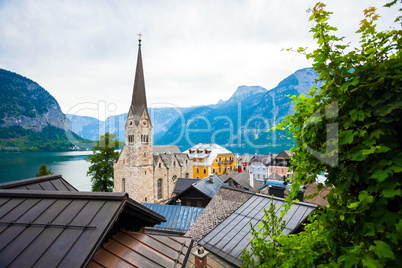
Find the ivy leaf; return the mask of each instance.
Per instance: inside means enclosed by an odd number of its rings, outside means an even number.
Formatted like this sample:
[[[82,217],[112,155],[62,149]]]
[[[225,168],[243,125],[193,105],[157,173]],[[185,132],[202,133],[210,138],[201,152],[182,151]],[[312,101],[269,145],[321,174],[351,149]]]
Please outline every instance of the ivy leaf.
[[[374,245],[370,246],[370,249],[373,250],[376,255],[381,258],[388,258],[395,259],[395,257],[390,246],[386,243],[382,241],[378,240],[377,240],[373,242],[377,245],[373,246]]]

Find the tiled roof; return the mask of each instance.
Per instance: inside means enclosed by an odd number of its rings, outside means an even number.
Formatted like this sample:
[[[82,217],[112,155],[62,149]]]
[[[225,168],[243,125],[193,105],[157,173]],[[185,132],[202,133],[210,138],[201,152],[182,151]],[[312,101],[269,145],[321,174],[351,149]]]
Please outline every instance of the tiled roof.
[[[0,189],[0,262],[2,266],[19,267],[30,267],[34,265],[40,267],[82,267],[87,265],[104,240],[112,236],[121,228],[135,231],[145,226],[151,226],[166,221],[164,217],[130,199],[126,193],[107,193],[46,191],[8,190]]]
[[[264,208],[268,209],[272,200],[277,208],[277,214],[281,212],[280,206],[285,203],[283,199],[279,198],[273,198],[259,194],[255,194],[250,198],[217,226],[197,243],[209,251],[236,265],[240,265],[240,259],[243,249],[247,247],[249,251],[251,238],[250,231],[250,223],[254,226],[258,225],[265,216]],[[285,214],[283,220],[287,222],[283,231],[285,235],[289,234],[301,223],[307,218],[308,214],[315,210],[315,205],[301,202],[293,204],[289,210]]]
[[[167,205],[148,203],[142,203],[143,205],[161,215],[166,218],[166,222],[151,227],[147,227],[147,230],[174,232],[184,234],[190,227],[198,217],[205,208],[185,206]]]
[[[54,174],[56,175],[51,175],[38,177],[10,182],[0,184],[0,189],[31,190],[56,191],[79,191],[75,188],[65,180],[63,179],[61,174]]]
[[[285,150],[283,151],[274,158],[276,159],[291,159],[292,155],[290,151],[291,150]]]
[[[101,249],[96,253],[88,267],[174,267],[184,267],[186,264],[192,248],[192,242],[191,238],[172,236],[154,235],[135,232],[123,231],[115,236],[109,241],[103,245]]]
[[[182,153],[177,145],[154,145],[153,148],[153,154],[161,154],[178,153]]]
[[[176,183],[175,187],[173,191],[173,193],[179,194],[185,190],[189,187],[194,183],[200,180],[201,179],[185,178],[178,178],[178,179]]]
[[[254,194],[254,193],[243,190],[223,185],[217,193],[187,232],[185,235],[193,238],[197,242],[231,214],[234,211],[246,201]]]
[[[302,201],[306,202],[311,203],[322,206],[327,206],[328,204],[328,200],[327,202],[326,197],[331,189],[331,187],[324,187],[318,194],[318,195],[312,198],[306,199],[306,198]],[[317,188],[318,184],[316,183],[312,183],[314,184],[310,184],[306,185],[306,189],[304,193],[304,197],[308,196],[309,195],[317,193]],[[285,196],[286,198],[289,194],[289,189],[285,190]]]

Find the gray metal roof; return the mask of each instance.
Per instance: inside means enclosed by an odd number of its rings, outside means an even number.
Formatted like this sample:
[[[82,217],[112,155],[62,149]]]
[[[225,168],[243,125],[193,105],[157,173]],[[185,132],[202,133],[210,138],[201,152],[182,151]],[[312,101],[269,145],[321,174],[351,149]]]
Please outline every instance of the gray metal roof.
[[[31,190],[56,191],[79,191],[65,180],[63,179],[61,173],[52,175],[37,177],[10,182],[0,184],[0,189]]]
[[[197,182],[191,185],[195,188],[198,190],[211,198],[213,198],[218,191],[219,191],[220,187],[224,184],[222,180],[215,174],[213,174],[214,177],[213,182],[210,181],[208,177]]]
[[[266,196],[258,194],[255,194],[216,227],[209,233],[201,239],[198,243],[211,252],[236,265],[240,265],[240,259],[243,249],[247,247],[250,252],[250,243],[251,239],[250,230],[250,223],[254,226],[258,225],[265,216],[264,208],[268,210],[272,199],[277,209],[276,212],[278,216],[284,203],[284,199]],[[289,210],[284,214],[284,220],[286,223],[283,233],[286,235],[290,234],[295,228],[307,218],[308,214],[315,209],[316,205],[300,202],[293,204]],[[256,230],[260,229],[256,226]]]
[[[153,148],[153,154],[162,154],[167,153],[165,154],[174,153],[182,153],[177,145],[154,145]]]
[[[178,179],[176,183],[175,187],[173,191],[173,193],[179,194],[185,190],[189,187],[194,183],[200,180],[201,179],[185,178],[178,178]]]
[[[199,207],[179,206],[173,205],[167,205],[148,203],[143,203],[141,204],[161,215],[166,218],[166,222],[150,227],[146,228],[150,230],[155,230],[173,232],[185,234],[187,231],[198,217],[204,209]]]
[[[117,232],[121,228],[127,228],[134,231],[146,226],[151,226],[165,221],[164,217],[130,199],[126,193],[107,193],[44,191],[9,190],[0,189],[0,260],[1,266],[14,267],[30,267],[34,265],[38,267],[81,267],[87,265],[103,241]]]

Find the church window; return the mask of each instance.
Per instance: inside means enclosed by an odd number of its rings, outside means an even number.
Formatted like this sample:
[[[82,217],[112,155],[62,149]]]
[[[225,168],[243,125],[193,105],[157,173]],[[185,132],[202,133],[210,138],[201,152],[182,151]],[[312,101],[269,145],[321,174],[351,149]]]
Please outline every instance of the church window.
[[[173,162],[173,166],[175,167],[176,166],[176,162],[174,160]]]
[[[177,176],[175,174],[172,178],[172,181],[175,182],[177,181]]]
[[[158,199],[162,199],[162,186],[163,180],[161,177],[159,180],[158,178],[157,187],[157,197]]]
[[[125,192],[125,178],[123,178],[122,181],[122,192]]]
[[[144,152],[144,157],[146,157],[146,152]]]
[[[128,142],[132,143],[133,141],[134,143],[134,135],[129,135],[128,138]]]
[[[149,140],[148,139],[149,135],[146,135],[146,141],[148,144]]]
[[[147,202],[147,197],[145,197],[144,201]]]
[[[161,168],[161,163],[159,163],[159,168]]]
[[[125,159],[123,159],[123,166],[125,163]]]
[[[186,162],[186,166],[188,164],[188,160],[186,160],[185,164]]]
[[[146,176],[146,172],[145,170],[145,174]]]
[[[189,178],[189,173],[186,173],[185,176],[185,178]]]

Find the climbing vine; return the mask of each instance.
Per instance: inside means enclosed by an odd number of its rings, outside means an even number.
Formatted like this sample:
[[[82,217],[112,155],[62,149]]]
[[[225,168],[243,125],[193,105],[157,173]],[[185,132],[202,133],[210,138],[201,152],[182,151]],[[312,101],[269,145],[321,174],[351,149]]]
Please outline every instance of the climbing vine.
[[[294,173],[294,191],[301,185],[314,182],[316,175],[323,171],[329,172],[326,185],[333,187],[327,197],[329,204],[326,208],[322,208],[309,218],[311,223],[306,225],[304,231],[298,234],[286,236],[274,234],[272,240],[258,240],[258,233],[264,232],[264,228],[254,234],[252,251],[258,247],[254,258],[245,252],[242,258],[244,266],[275,267],[308,267],[312,266],[325,267],[393,267],[402,264],[401,248],[402,240],[402,207],[401,186],[402,158],[400,132],[401,126],[402,86],[401,17],[395,20],[397,29],[391,29],[387,31],[377,31],[375,22],[379,17],[376,13],[376,9],[371,7],[364,10],[364,17],[357,32],[360,36],[360,46],[353,48],[342,38],[335,35],[337,29],[327,24],[331,13],[326,11],[324,3],[317,3],[311,11],[310,20],[315,23],[311,30],[319,47],[311,52],[299,47],[298,52],[305,53],[307,58],[314,61],[313,68],[319,75],[318,81],[321,86],[313,87],[308,95],[292,96],[296,113],[286,118],[278,127],[286,130],[293,135],[296,141],[291,162]],[[292,190],[285,208],[289,208],[297,193]],[[264,255],[275,256],[274,260],[267,261]],[[386,5],[391,6],[397,4],[396,0]]]

